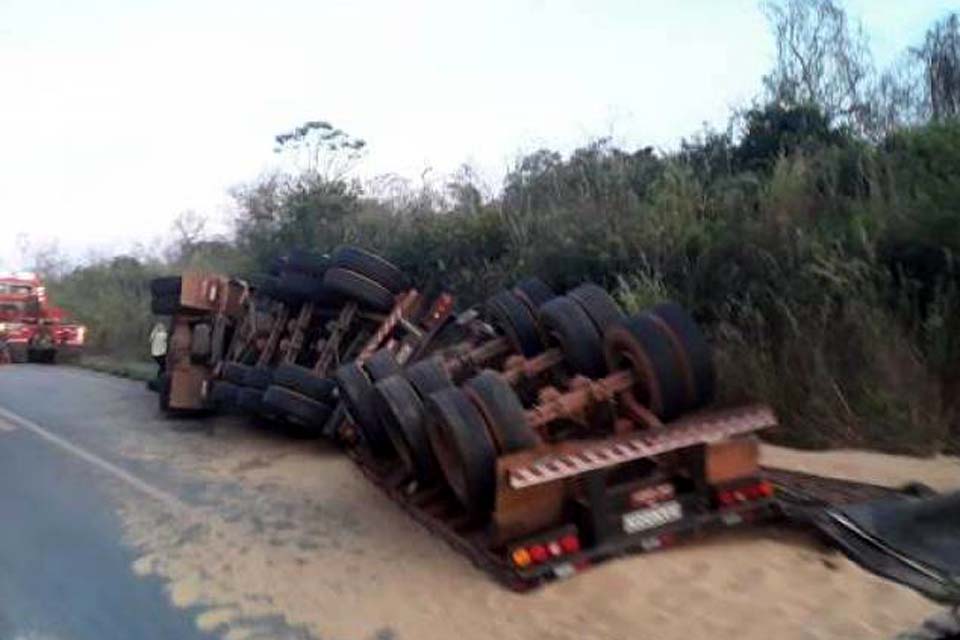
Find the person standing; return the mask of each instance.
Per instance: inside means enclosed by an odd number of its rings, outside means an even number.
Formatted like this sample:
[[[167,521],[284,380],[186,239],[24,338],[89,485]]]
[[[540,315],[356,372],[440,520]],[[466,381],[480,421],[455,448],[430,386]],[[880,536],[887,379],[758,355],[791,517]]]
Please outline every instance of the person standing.
[[[168,337],[167,331],[165,325],[161,322],[157,322],[151,331],[149,339],[151,355],[154,359],[159,367],[158,376],[163,374],[165,370],[167,349]]]
[[[7,335],[5,331],[0,331],[0,365],[12,363],[12,358],[7,341]]]

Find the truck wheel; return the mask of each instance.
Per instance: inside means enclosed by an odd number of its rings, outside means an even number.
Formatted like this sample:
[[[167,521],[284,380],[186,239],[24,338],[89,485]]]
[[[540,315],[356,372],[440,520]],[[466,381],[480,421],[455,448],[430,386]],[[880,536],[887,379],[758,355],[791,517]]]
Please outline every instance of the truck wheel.
[[[531,312],[536,315],[538,310],[542,305],[556,297],[556,293],[542,280],[536,277],[531,277],[520,281],[514,287],[512,292],[527,305]]]
[[[507,338],[515,351],[526,357],[535,356],[543,350],[543,346],[534,317],[527,306],[513,293],[505,290],[494,295],[487,303],[487,309],[493,322]]]
[[[328,289],[354,300],[365,306],[377,311],[388,312],[394,307],[395,296],[386,288],[366,276],[354,271],[337,267],[332,267],[325,273],[323,282]]]
[[[557,297],[542,306],[539,313],[540,323],[549,341],[555,342],[562,350],[567,367],[571,372],[584,375],[590,378],[599,378],[606,374],[606,368],[602,343],[599,333],[583,309],[574,301],[566,297]]]
[[[715,392],[715,369],[711,350],[698,325],[684,308],[674,302],[667,302],[655,306],[651,311],[667,325],[679,344],[684,368],[691,373],[694,388],[689,409],[701,408],[711,403]]]
[[[279,276],[267,275],[258,275],[252,281],[256,293],[275,301],[281,302],[285,304],[296,304],[300,300],[290,299],[286,292],[281,289]]]
[[[445,478],[458,499],[470,513],[479,515],[489,513],[494,503],[496,450],[479,411],[460,389],[450,388],[432,394],[426,401],[426,425],[432,448]]]
[[[286,388],[315,400],[323,402],[330,398],[336,388],[336,384],[333,380],[318,375],[312,369],[289,363],[281,363],[273,372],[272,380],[274,385]]]
[[[325,255],[309,251],[298,249],[294,249],[287,254],[284,261],[279,265],[278,274],[281,272],[297,272],[311,276],[318,279],[322,278],[325,272],[330,265],[330,259]]]
[[[26,352],[26,360],[28,363],[49,364],[54,364],[56,352],[52,349],[38,349],[28,348]]]
[[[226,362],[223,366],[221,374],[222,379],[237,385],[244,385],[245,378],[248,370],[252,368],[251,366],[235,362]]]
[[[498,374],[491,370],[485,370],[464,384],[463,390],[480,411],[500,453],[505,454],[538,446],[540,439],[534,430],[527,423],[524,409],[512,387]]]
[[[623,319],[625,315],[621,308],[605,289],[593,283],[584,283],[568,292],[566,296],[581,306],[596,328],[602,338],[608,328]]]
[[[216,408],[223,409],[227,409],[237,405],[238,395],[240,388],[239,386],[229,382],[220,380],[218,381],[213,381],[210,388],[209,397]]]
[[[373,385],[365,370],[355,360],[338,368],[335,374],[336,381],[340,392],[340,396],[353,420],[361,432],[370,450],[374,455],[384,457],[392,453],[392,444],[371,402],[371,396]]]
[[[257,366],[253,366],[247,368],[244,374],[243,385],[250,388],[257,389],[262,391],[272,384],[273,376],[273,370],[267,367]]]
[[[262,413],[264,408],[262,403],[263,391],[259,389],[244,387],[238,387],[236,404],[239,409],[250,414],[258,414]]]
[[[305,426],[315,430],[315,434],[319,436],[326,421],[330,417],[331,410],[329,406],[286,388],[275,386],[269,386],[262,398],[262,404],[267,413],[276,413],[289,418]]]
[[[353,246],[341,246],[334,251],[331,257],[331,266],[351,271],[364,276],[393,294],[398,294],[408,288],[408,282],[403,273],[394,265],[382,257]]]
[[[430,394],[449,387],[453,387],[454,383],[444,367],[442,361],[437,357],[432,357],[417,362],[404,370],[404,375],[419,396],[421,400],[425,400]]]
[[[22,343],[20,344],[13,344],[8,346],[10,354],[11,363],[16,364],[21,364],[27,362],[27,349]]]
[[[644,314],[627,318],[609,329],[605,337],[605,347],[606,359],[609,370],[631,369],[637,378],[633,387],[622,396],[623,401],[635,403],[647,408],[664,421],[674,419],[684,410],[686,403],[686,387],[683,375],[678,366],[669,338],[663,334],[657,322]]]
[[[180,294],[172,294],[159,297],[154,297],[151,301],[151,312],[155,315],[167,316],[176,314],[180,308]]]
[[[182,289],[182,278],[179,276],[166,276],[152,279],[150,282],[150,288],[152,296],[156,298],[170,296],[180,297]]]
[[[381,348],[372,354],[363,364],[365,371],[369,374],[370,378],[373,382],[377,382],[388,377],[401,373],[401,368],[394,355],[389,349]]]
[[[376,411],[402,462],[411,475],[421,481],[429,481],[436,476],[437,466],[424,425],[424,409],[422,401],[407,379],[399,375],[393,375],[375,383],[372,398]]]
[[[209,361],[212,350],[212,345],[211,328],[209,324],[201,323],[194,326],[191,333],[190,356],[193,363],[204,363]]]
[[[319,277],[294,271],[284,271],[280,277],[278,285],[279,289],[287,299],[314,302],[323,306],[331,306],[342,301],[340,297],[323,285],[323,280]]]

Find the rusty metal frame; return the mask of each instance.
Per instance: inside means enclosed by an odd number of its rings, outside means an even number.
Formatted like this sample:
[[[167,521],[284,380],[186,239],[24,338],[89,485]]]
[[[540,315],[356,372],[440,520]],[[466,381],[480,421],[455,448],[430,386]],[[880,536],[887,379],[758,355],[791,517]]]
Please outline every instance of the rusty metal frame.
[[[273,327],[264,350],[260,353],[257,362],[257,366],[265,366],[270,363],[278,347],[279,341],[286,329],[286,325],[290,314],[290,310],[288,306],[280,304],[277,309]]]
[[[340,346],[352,326],[357,315],[358,305],[351,301],[343,306],[338,316],[328,324],[329,335],[320,346],[318,358],[313,368],[314,373],[325,376],[335,367],[339,365],[339,352]]]

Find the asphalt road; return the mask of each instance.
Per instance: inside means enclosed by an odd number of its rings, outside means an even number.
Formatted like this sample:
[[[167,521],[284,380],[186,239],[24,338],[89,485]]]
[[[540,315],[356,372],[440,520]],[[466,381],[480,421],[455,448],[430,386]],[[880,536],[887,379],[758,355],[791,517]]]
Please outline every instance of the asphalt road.
[[[22,365],[0,366],[0,640],[101,640],[202,639],[214,637],[198,631],[190,611],[173,607],[159,580],[140,577],[131,572],[135,552],[124,545],[122,530],[116,514],[117,501],[122,492],[141,492],[140,500],[162,499],[168,491],[181,494],[186,489],[155,472],[139,486],[144,470],[126,466],[111,446],[121,421],[139,421],[139,426],[156,420],[154,408],[141,384],[68,368]],[[156,497],[149,495],[149,488],[164,485]]]

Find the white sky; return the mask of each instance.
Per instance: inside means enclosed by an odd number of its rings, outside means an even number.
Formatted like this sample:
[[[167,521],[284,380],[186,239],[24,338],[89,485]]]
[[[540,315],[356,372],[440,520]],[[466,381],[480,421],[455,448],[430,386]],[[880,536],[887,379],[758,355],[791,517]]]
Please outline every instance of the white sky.
[[[427,167],[444,174],[466,161],[478,166],[495,185],[516,155],[544,145],[566,151],[596,136],[611,135],[623,145],[671,147],[707,122],[723,124],[730,109],[757,94],[773,48],[756,0],[528,0],[460,1],[200,0],[0,0],[0,269],[18,267],[17,235],[26,234],[35,246],[55,241],[72,255],[121,252],[136,242],[155,243],[179,213],[190,208],[218,219],[225,215],[227,187],[254,178],[274,162],[273,135],[311,119],[324,119],[368,142],[368,155],[359,170],[363,177],[392,171],[415,179]],[[927,25],[953,7],[943,0],[848,0],[849,14],[863,20],[880,63],[919,39]]]

